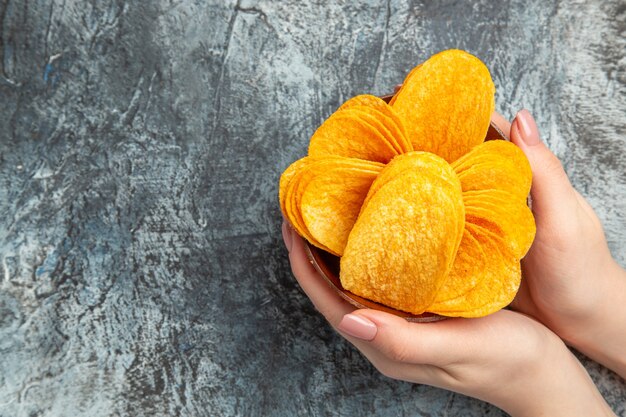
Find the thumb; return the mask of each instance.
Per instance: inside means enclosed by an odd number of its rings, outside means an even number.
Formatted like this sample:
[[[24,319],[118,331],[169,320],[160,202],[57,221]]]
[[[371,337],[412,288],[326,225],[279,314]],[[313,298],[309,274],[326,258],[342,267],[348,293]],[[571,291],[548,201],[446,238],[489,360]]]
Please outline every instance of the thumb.
[[[519,147],[525,154],[530,164],[533,176],[531,189],[532,209],[538,220],[548,217],[552,218],[562,216],[564,208],[576,206],[577,202],[574,190],[559,160],[541,140],[537,126],[534,119],[528,110],[522,109],[516,116],[511,126],[511,141]]]
[[[373,310],[358,310],[344,316],[338,326],[338,330],[352,337],[363,340],[393,362],[441,366],[457,360],[462,356],[463,346],[458,337],[450,337],[451,333],[449,328],[454,320],[446,320],[434,323],[411,323],[404,319],[381,311]]]

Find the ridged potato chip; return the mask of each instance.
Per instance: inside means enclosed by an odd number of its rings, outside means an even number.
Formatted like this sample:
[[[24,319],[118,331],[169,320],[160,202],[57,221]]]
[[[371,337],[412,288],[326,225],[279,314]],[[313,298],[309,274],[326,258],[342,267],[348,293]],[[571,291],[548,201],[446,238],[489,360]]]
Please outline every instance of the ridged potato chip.
[[[405,153],[414,151],[410,141],[408,140],[406,130],[403,122],[396,113],[392,107],[379,97],[368,95],[359,95],[350,99],[340,106],[339,110],[344,110],[348,108],[356,108],[369,107],[370,109],[379,112],[378,116],[392,135],[392,137],[397,145],[396,149],[401,153]]]
[[[466,223],[480,226],[492,232],[502,238],[503,244],[509,248],[514,257],[521,259],[528,251],[533,241],[535,233],[535,223],[532,213],[526,204],[516,201],[512,193],[496,189],[486,189],[488,190],[463,192],[463,200],[465,208],[465,219]]]
[[[472,224],[468,224],[465,229],[479,242],[485,253],[487,261],[482,270],[481,283],[468,292],[457,298],[430,305],[428,311],[445,316],[474,317],[481,317],[497,311],[508,305],[514,298],[520,285],[521,273],[519,260],[506,247],[504,240],[488,231]]]
[[[415,150],[435,153],[449,162],[453,162],[476,146],[483,142],[495,107],[494,95],[495,88],[487,68],[479,59],[463,51],[457,50],[447,50],[433,56],[425,62],[407,78],[393,101],[393,107],[397,114],[404,120],[409,139],[412,143]]]
[[[281,178],[281,207],[285,216],[299,233],[313,244],[337,256],[341,256],[350,232],[372,183],[383,168],[382,164],[357,159],[338,157],[315,158],[307,157],[298,161],[287,169]]]
[[[370,194],[350,234],[341,262],[340,280],[344,288],[356,294],[410,313],[421,314],[432,302],[451,266],[460,241],[463,228],[464,211],[460,183],[450,166],[441,158],[423,152],[412,152],[396,158],[382,171],[370,190]],[[410,169],[417,165],[424,169]],[[383,186],[375,185],[380,180]]]
[[[481,144],[468,153],[451,164],[461,181],[463,191],[472,191],[492,189],[497,189],[511,193],[516,201],[525,202],[529,192],[532,180],[532,175],[529,162],[519,147],[509,142],[502,140],[493,140]]]
[[[399,121],[375,107],[371,107],[358,104],[353,104],[334,113],[316,130],[311,139],[308,152],[309,156],[317,157],[331,155],[356,158],[384,163],[387,163],[396,156],[407,151],[404,143],[408,141],[403,133],[404,128]]]
[[[412,76],[414,76],[421,66],[421,64],[419,64],[411,70],[407,76],[406,76],[403,84],[400,85],[400,90],[396,91],[394,95],[389,102],[389,106],[393,106],[398,96],[398,95],[404,86],[404,83],[409,83]]]
[[[312,137],[309,146],[308,155],[313,157],[334,156],[349,157],[385,163],[400,153],[385,138],[379,127],[371,124],[371,120],[360,114],[348,113],[344,111],[332,115],[318,128]]]
[[[488,261],[482,245],[468,230],[464,228],[463,235],[452,266],[442,285],[438,291],[433,304],[435,307],[445,301],[460,297],[472,290],[477,286],[483,284],[484,274],[484,270]],[[430,305],[429,311],[434,306]]]

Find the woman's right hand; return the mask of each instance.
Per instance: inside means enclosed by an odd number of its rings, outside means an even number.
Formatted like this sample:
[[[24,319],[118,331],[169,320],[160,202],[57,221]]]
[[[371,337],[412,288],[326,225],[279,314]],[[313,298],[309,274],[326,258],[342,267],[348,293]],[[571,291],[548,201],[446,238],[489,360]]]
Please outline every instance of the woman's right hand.
[[[372,310],[357,310],[341,298],[318,273],[306,255],[303,239],[284,223],[283,233],[294,275],[307,295],[332,326],[356,347],[379,371],[390,377],[412,382],[437,386],[490,402],[516,417],[545,415],[550,416],[614,416],[582,366],[556,335],[535,320],[517,312],[502,310],[486,317],[471,319],[454,318],[432,323],[409,323],[404,319],[384,312]]]
[[[611,256],[601,224],[592,208],[572,186],[559,160],[541,141],[535,121],[527,110],[521,110],[511,125],[498,115],[494,115],[494,121],[506,133],[510,130],[511,141],[521,148],[529,160],[533,174],[531,194],[532,208],[537,225],[537,234],[531,249],[522,261],[523,276],[522,285],[513,305],[513,309],[530,315],[546,325],[572,346],[626,378],[626,273]]]

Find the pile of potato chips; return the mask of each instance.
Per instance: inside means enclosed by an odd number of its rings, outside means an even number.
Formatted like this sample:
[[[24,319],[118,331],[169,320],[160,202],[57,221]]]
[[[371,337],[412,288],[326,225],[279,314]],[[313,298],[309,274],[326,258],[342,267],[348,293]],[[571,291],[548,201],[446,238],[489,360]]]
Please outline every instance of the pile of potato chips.
[[[477,317],[495,312],[512,302],[521,282],[520,260],[527,252],[535,236],[534,218],[526,203],[531,183],[530,165],[519,148],[507,141],[484,141],[494,107],[495,88],[487,68],[479,59],[463,51],[449,50],[435,55],[409,73],[401,88],[388,104],[375,96],[361,95],[347,101],[319,127],[310,140],[308,155],[289,166],[280,179],[280,203],[283,214],[299,234],[316,247],[340,257],[340,277],[343,287],[355,294],[406,312],[417,314],[428,312],[446,316]]]

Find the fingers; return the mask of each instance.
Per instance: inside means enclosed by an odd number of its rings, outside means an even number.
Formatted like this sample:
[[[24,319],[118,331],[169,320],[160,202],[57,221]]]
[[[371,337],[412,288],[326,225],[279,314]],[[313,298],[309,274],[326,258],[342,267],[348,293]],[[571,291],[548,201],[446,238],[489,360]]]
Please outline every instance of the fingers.
[[[292,230],[288,223],[284,220],[282,224],[282,235],[286,248],[289,252],[291,252],[292,244],[293,239],[292,238],[291,230]]]
[[[343,316],[354,310],[348,303],[342,300],[339,296],[324,280],[315,269],[311,263],[305,251],[303,239],[292,229],[288,226],[283,225],[283,235],[287,248],[291,247],[289,255],[292,271],[297,280],[304,291],[311,300],[318,311],[335,327],[336,327]]]
[[[460,359],[464,351],[458,332],[454,330],[456,319],[450,319],[434,323],[411,323],[400,317],[374,310],[357,310],[351,314],[345,315],[337,327],[340,331],[359,340],[365,341],[372,347],[394,363],[401,363],[424,364],[439,366],[444,366]]]
[[[559,160],[547,147],[541,140],[535,121],[528,110],[521,110],[517,115],[511,126],[511,141],[521,148],[530,162],[533,175],[531,193],[533,211],[539,222],[546,217],[557,219],[563,215],[563,209],[571,207],[577,203],[574,190]]]
[[[494,112],[491,117],[491,122],[503,133],[504,133],[507,138],[510,138],[510,135],[511,123],[499,113],[494,111]]]

